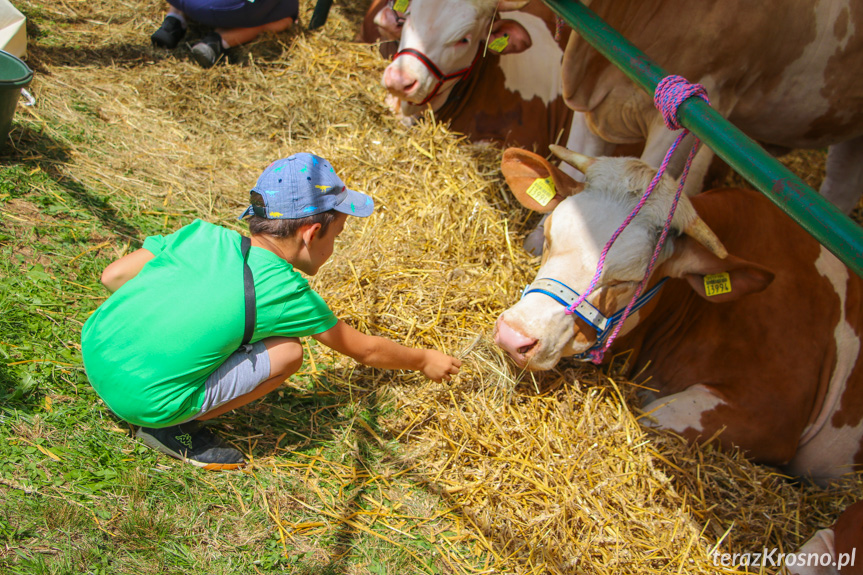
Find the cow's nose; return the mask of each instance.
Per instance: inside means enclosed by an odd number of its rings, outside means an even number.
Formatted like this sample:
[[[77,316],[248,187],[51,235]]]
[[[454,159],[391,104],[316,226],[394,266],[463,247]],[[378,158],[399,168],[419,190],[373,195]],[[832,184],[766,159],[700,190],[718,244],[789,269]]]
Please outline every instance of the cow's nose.
[[[374,23],[377,27],[380,35],[383,40],[398,40],[401,36],[401,30],[396,13],[391,9],[387,7],[379,11],[374,18]]]
[[[383,79],[385,87],[393,94],[402,98],[406,97],[416,88],[418,84],[417,80],[396,66],[390,65],[385,70]]]
[[[501,316],[496,323],[494,333],[494,339],[495,343],[510,355],[515,361],[521,365],[525,364],[531,351],[537,346],[538,340],[524,335],[514,329],[505,322]]]

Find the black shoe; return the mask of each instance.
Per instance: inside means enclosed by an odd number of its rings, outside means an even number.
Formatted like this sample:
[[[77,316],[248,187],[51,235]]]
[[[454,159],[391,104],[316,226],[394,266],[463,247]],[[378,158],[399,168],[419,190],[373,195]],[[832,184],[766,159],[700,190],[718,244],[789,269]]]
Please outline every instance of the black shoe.
[[[185,35],[186,30],[179,19],[169,15],[164,20],[160,28],[151,35],[151,40],[154,46],[170,49],[174,49]]]
[[[136,434],[146,445],[161,452],[196,466],[211,470],[227,470],[234,469],[244,466],[246,462],[241,452],[224,444],[219,438],[206,428],[193,421],[187,423],[165,428],[152,428],[140,427]]]
[[[198,64],[205,68],[210,68],[217,62],[224,52],[222,45],[222,40],[219,34],[214,32],[203,37],[201,41],[194,45],[191,51],[193,57]]]

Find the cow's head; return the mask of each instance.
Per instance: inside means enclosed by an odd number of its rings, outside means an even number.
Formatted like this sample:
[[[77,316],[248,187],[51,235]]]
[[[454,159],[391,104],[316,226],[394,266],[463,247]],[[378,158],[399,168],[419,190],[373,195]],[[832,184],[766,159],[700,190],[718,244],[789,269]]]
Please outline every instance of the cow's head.
[[[537,277],[557,280],[581,295],[587,289],[596,271],[600,255],[607,242],[636,205],[657,171],[639,160],[631,158],[588,158],[554,147],[556,152],[586,176],[586,183],[579,183],[543,158],[523,150],[509,148],[503,155],[502,168],[508,184],[523,205],[541,212],[552,212],[545,223],[545,247]],[[662,277],[684,278],[705,298],[705,276],[724,272],[728,274],[734,291],[705,299],[715,302],[727,301],[766,287],[774,276],[764,268],[728,254],[718,239],[698,215],[688,198],[682,196],[677,207],[668,241],[660,254],[650,284]],[[552,369],[562,357],[582,354],[593,346],[598,332],[577,315],[567,315],[565,307],[544,293],[527,294],[498,318],[495,328],[495,341],[522,367],[532,370]],[[607,254],[597,287],[586,300],[607,318],[627,306],[643,278],[676,192],[676,182],[664,176],[641,211],[621,233]],[[654,300],[632,314],[624,323],[619,335],[625,335],[655,308]]]
[[[400,41],[402,30],[405,20],[405,13],[397,10],[393,2],[387,2],[375,15],[373,21],[381,41],[386,42],[395,42]]]
[[[530,35],[524,27],[512,20],[495,18],[497,13],[521,8],[530,0],[411,0],[404,17],[398,54],[383,74],[383,85],[404,103],[402,112],[409,116],[418,111],[416,107],[430,104],[435,111],[443,104],[456,82],[468,73],[486,45],[495,47],[497,52],[502,54],[519,53],[532,45]]]

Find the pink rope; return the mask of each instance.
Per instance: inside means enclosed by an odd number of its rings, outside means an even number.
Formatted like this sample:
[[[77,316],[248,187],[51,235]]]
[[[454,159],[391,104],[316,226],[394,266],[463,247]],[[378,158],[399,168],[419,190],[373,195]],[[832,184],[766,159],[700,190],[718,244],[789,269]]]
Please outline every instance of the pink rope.
[[[564,22],[560,16],[555,15],[555,30],[554,41],[559,42],[562,34]]]
[[[677,191],[659,239],[643,278],[639,283],[633,296],[611,334],[601,349],[588,352],[592,362],[598,365],[603,361],[604,355],[618,335],[619,331],[631,312],[632,308],[646,286],[665,241],[687,176],[692,162],[700,144],[700,140],[696,138],[682,173]],[[680,76],[671,75],[665,78],[657,85],[653,102],[663,115],[666,127],[670,130],[678,130],[682,128],[677,119],[678,108],[687,98],[695,96],[701,98],[709,104],[706,91],[700,84],[690,84]],[[690,132],[684,128],[667,152],[657,172],[634,209],[614,233],[601,252],[596,271],[587,290],[570,306],[565,311],[569,316],[594,291],[601,275],[608,251],[621,233],[637,215],[645,204],[663,175],[673,154],[685,136]]]
[[[699,97],[709,104],[709,100],[705,88],[699,84],[690,84],[682,76],[672,75],[664,78],[657,86],[654,97],[654,103],[658,110],[662,113],[666,126],[670,131],[684,128],[677,120],[677,112],[680,105],[687,99],[694,96]]]

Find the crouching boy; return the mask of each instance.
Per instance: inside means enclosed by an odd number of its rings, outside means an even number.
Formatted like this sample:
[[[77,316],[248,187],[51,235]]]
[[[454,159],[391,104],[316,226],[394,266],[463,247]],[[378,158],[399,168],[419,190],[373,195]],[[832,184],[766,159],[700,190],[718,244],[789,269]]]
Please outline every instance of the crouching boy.
[[[327,160],[304,152],[272,163],[262,174],[250,194],[252,203],[240,218],[248,217],[252,247],[244,247],[239,233],[198,220],[167,236],[148,236],[142,248],[111,263],[102,273],[102,282],[113,294],[87,319],[81,336],[85,369],[95,390],[117,416],[139,427],[136,435],[152,448],[205,469],[233,469],[246,464],[242,453],[226,444],[199,423],[240,407],[274,390],[301,367],[304,355],[300,337],[311,336],[321,343],[370,367],[417,370],[435,381],[447,380],[459,371],[461,361],[435,350],[410,348],[381,337],[366,335],[337,319],[299,271],[313,276],[328,259],[349,215],[367,217],[372,213],[373,201],[369,196],[346,188]]]

